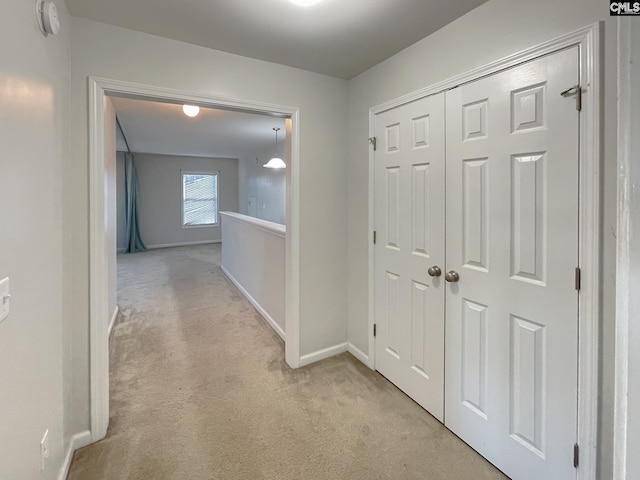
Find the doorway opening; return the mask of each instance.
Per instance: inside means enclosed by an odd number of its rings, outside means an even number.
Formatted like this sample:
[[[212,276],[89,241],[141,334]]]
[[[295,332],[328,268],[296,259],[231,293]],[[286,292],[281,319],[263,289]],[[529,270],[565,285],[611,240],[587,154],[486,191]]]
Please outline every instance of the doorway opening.
[[[108,339],[109,325],[113,312],[109,311],[109,247],[106,224],[108,209],[117,207],[109,204],[105,182],[105,97],[122,97],[181,105],[186,104],[223,110],[271,116],[275,119],[286,119],[289,164],[286,175],[286,197],[285,214],[287,231],[285,242],[285,309],[284,320],[286,331],[285,360],[291,368],[299,367],[299,303],[298,299],[299,257],[299,165],[300,161],[299,132],[299,108],[229,98],[221,96],[182,91],[99,78],[89,77],[89,160],[90,182],[90,332],[91,434],[93,442],[105,438],[109,419],[109,352]]]
[[[107,127],[105,151],[108,197],[116,197],[117,213],[112,210],[113,198],[108,200],[108,238],[113,243],[115,222],[118,254],[180,247],[182,252],[205,250],[210,251],[210,261],[233,281],[280,336],[285,341],[284,309],[285,299],[284,255],[286,231],[286,163],[280,168],[269,168],[271,159],[281,157],[289,162],[287,129],[291,117],[163,102],[108,95],[106,103]],[[152,284],[158,277],[143,272],[164,271],[150,262],[118,255],[118,279],[129,286],[119,285],[117,307],[112,290],[117,290],[110,284],[110,311],[120,312],[120,322],[135,318],[137,294],[147,280]],[[113,244],[109,257],[110,283],[114,280]],[[117,126],[115,161],[113,157],[113,123]],[[274,140],[274,133],[281,132],[279,142]],[[199,296],[201,302],[208,303],[208,296]],[[159,253],[156,260],[166,260]],[[174,258],[171,262],[181,271]]]

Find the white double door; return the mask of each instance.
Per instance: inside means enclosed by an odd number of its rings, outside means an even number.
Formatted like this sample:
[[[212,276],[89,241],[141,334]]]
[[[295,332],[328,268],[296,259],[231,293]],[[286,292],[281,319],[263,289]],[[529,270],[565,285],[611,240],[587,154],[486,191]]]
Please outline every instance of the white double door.
[[[575,478],[573,455],[577,426],[577,370],[578,294],[575,288],[575,270],[578,265],[578,217],[579,115],[574,98],[560,96],[560,92],[579,83],[578,52],[574,47],[379,114],[375,120],[377,147],[375,158],[375,319],[376,325],[375,368],[514,480],[550,480]]]

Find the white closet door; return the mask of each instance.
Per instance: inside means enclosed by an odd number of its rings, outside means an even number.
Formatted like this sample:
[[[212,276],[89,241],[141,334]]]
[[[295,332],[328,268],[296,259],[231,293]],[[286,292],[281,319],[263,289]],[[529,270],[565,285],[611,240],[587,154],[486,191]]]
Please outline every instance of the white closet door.
[[[578,170],[579,118],[575,97],[561,97],[560,92],[579,83],[578,49],[572,48],[448,91],[446,95],[447,137],[447,269],[459,273],[459,282],[446,284],[446,425],[464,440],[514,480],[566,480],[575,477],[573,454],[577,424],[577,365],[578,299],[574,281],[578,258]]]
[[[375,248],[375,319],[377,327],[376,348],[376,369],[409,395],[439,420],[443,422],[444,362],[444,282],[442,277],[428,275],[428,269],[433,266],[444,268],[444,226],[445,177],[444,154],[444,94],[437,94],[377,115],[375,121],[377,148],[375,155],[375,201],[377,241]]]

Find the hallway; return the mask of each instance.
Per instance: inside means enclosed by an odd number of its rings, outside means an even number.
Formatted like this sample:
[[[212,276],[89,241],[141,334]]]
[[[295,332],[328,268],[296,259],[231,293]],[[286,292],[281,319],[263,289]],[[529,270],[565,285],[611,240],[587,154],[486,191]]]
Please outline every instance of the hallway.
[[[378,373],[371,371],[347,353],[294,371],[284,363],[284,343],[219,269],[220,244],[157,250],[118,257],[118,300],[121,312],[111,338],[111,413],[107,439],[76,452],[69,475],[70,480],[353,479],[497,480],[505,477]]]

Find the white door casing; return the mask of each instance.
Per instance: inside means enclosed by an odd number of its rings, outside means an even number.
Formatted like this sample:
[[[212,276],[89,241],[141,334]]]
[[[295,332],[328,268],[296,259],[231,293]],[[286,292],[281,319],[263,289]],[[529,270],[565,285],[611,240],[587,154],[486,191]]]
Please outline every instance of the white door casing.
[[[575,270],[578,265],[579,114],[575,97],[561,97],[560,92],[579,83],[578,48],[571,48],[462,86],[447,92],[447,268],[459,273],[460,281],[446,285],[446,425],[504,472],[515,480],[565,480],[577,476],[572,459],[577,430],[578,295],[575,286]]]
[[[573,449],[577,433],[577,390],[578,300],[574,281],[578,258],[579,117],[574,98],[562,98],[559,92],[579,83],[578,48],[572,48],[446,92],[447,126],[447,158],[446,267],[460,274],[460,282],[445,284],[443,277],[430,279],[424,273],[430,264],[443,267],[445,217],[442,185],[444,150],[434,134],[443,128],[430,128],[440,116],[441,94],[403,105],[376,115],[375,206],[378,241],[375,250],[376,368],[442,421],[442,392],[434,387],[434,378],[423,365],[437,365],[445,340],[442,327],[444,294],[446,288],[446,425],[514,479],[574,478]]]
[[[600,275],[601,240],[601,210],[600,199],[601,177],[601,146],[602,137],[600,112],[602,93],[600,81],[600,48],[601,22],[596,22],[556,38],[541,43],[490,63],[370,108],[369,115],[369,135],[375,136],[375,120],[379,114],[421,98],[448,90],[542,57],[573,47],[579,48],[580,68],[580,81],[582,89],[582,108],[580,117],[579,228],[579,264],[581,268],[581,287],[578,299],[580,318],[579,325],[578,400],[577,442],[579,446],[579,463],[576,471],[578,480],[593,480],[597,478],[597,463],[599,395],[599,355],[601,306]],[[372,242],[368,250],[369,262],[369,348],[361,357],[372,370],[377,365],[376,344],[373,332],[376,317],[375,310],[375,247]],[[369,161],[369,226],[371,232],[376,229],[375,174],[375,152],[370,148]]]
[[[90,303],[89,322],[90,327],[89,352],[90,374],[90,408],[91,440],[95,442],[105,437],[109,422],[109,384],[108,319],[112,312],[108,311],[106,297],[106,262],[104,256],[105,226],[104,113],[103,101],[106,95],[123,95],[188,103],[256,112],[273,113],[288,117],[286,122],[287,132],[287,158],[291,158],[291,168],[287,170],[286,214],[287,218],[286,253],[286,306],[285,321],[287,336],[285,347],[285,359],[290,367],[297,369],[300,365],[299,338],[299,290],[300,262],[299,258],[300,180],[300,124],[298,108],[254,101],[237,99],[211,94],[203,94],[90,76],[88,80],[89,103],[89,202],[90,216],[89,249],[90,284],[89,299]]]
[[[442,277],[431,277],[427,272],[432,265],[444,269],[444,193],[445,182],[444,147],[444,94],[440,93],[380,114],[376,119],[377,148],[375,165],[376,191],[376,230],[375,291],[377,336],[376,343],[376,368],[438,419],[443,422],[444,364],[444,281]]]

